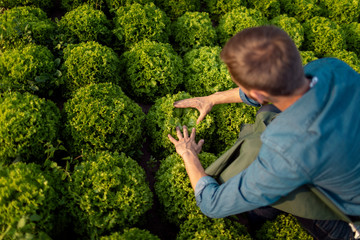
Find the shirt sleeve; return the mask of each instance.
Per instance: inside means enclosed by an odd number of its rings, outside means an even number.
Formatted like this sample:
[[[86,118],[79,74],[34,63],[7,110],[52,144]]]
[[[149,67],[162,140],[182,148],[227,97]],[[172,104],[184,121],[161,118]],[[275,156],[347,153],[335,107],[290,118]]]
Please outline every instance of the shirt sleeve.
[[[239,88],[239,93],[240,97],[243,102],[244,103],[248,105],[256,107],[260,107],[262,105],[260,104],[256,101],[250,98]]]
[[[223,184],[218,184],[215,179],[208,176],[201,178],[196,185],[195,194],[196,201],[202,212],[209,217],[216,218],[220,218],[248,211],[264,206],[270,205],[300,186],[309,182],[308,177],[295,163],[288,161],[272,151],[269,151],[263,146],[260,151],[259,155],[255,161],[246,169],[227,181]],[[262,156],[266,156],[265,160]]]

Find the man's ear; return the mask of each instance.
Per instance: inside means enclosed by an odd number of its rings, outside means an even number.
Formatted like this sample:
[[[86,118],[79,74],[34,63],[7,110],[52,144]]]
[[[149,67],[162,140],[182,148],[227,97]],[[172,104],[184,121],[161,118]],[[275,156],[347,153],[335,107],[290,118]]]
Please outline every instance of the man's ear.
[[[252,89],[253,90],[249,90],[249,97],[255,100],[259,103],[262,104],[266,102],[269,102],[269,94],[264,91],[260,90]]]

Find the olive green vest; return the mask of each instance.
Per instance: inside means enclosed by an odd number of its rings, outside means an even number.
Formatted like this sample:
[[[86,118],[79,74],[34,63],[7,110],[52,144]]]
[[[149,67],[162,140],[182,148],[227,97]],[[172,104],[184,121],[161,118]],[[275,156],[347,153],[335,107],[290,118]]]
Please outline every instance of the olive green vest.
[[[260,112],[257,116],[254,124],[245,125],[241,130],[239,137],[235,144],[205,170],[207,174],[217,179],[220,183],[224,183],[232,177],[236,175],[249,166],[256,158],[262,144],[260,138],[260,136],[270,122],[275,118],[277,114],[272,112]],[[352,223],[351,219],[346,215],[323,194],[312,185],[304,185],[295,190],[272,205],[273,207],[296,216],[310,219],[323,220],[342,220],[349,223]],[[355,224],[359,224],[359,222],[355,222]]]

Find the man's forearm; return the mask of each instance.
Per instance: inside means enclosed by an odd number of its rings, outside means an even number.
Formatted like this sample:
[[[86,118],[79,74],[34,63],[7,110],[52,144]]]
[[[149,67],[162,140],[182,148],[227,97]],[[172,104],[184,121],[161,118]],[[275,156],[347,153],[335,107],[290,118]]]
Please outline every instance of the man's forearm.
[[[236,88],[232,89],[220,92],[217,92],[211,95],[207,96],[213,104],[213,105],[231,103],[238,103],[242,102],[242,101],[239,94],[239,88]]]
[[[207,175],[205,172],[204,168],[203,168],[199,159],[195,154],[190,153],[186,153],[182,155],[182,157],[184,161],[185,167],[191,183],[193,189],[195,190],[196,185],[200,178]]]

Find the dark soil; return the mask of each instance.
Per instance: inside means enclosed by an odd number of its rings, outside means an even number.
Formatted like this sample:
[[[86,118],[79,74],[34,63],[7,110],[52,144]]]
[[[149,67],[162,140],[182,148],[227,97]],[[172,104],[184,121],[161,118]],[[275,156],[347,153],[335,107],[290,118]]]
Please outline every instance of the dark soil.
[[[139,163],[141,167],[142,166],[146,173],[147,179],[154,196],[154,201],[152,209],[149,210],[146,215],[145,218],[144,226],[138,226],[141,228],[149,230],[152,234],[157,235],[161,239],[168,240],[175,239],[179,229],[176,225],[169,223],[162,214],[162,207],[156,196],[154,188],[155,178],[156,171],[158,170],[160,163],[158,162],[150,161],[151,154],[149,148],[150,143],[148,139],[146,139],[144,145],[143,143],[142,152],[143,154]],[[146,115],[152,105],[146,104],[139,104]]]

